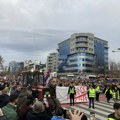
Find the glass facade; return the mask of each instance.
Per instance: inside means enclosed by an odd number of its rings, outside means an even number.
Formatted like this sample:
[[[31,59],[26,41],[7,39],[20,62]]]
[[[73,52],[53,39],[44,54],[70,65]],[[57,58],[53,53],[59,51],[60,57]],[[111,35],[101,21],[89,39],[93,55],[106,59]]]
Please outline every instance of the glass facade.
[[[58,54],[59,58],[59,63],[58,68],[58,72],[67,72],[65,70],[67,66],[67,57],[70,53],[70,39],[68,39],[58,44],[58,50],[59,56]]]
[[[108,42],[106,41],[101,40],[103,39],[95,38],[95,42],[94,40],[95,44],[94,51],[96,59],[96,66],[98,70],[98,72],[103,73],[107,72],[105,71],[108,70],[108,47],[105,46],[108,46]]]
[[[58,48],[59,54],[59,58],[60,60],[64,60],[67,59],[67,55],[70,54],[70,39],[68,39],[58,44],[59,50]]]
[[[93,71],[92,67],[93,69],[94,61],[94,55],[93,54],[85,53],[74,53],[76,54],[69,55],[67,60],[68,62],[67,61],[68,65],[67,70],[70,70],[72,73],[74,70],[74,68],[76,68],[76,72],[83,71],[87,71],[92,72]]]

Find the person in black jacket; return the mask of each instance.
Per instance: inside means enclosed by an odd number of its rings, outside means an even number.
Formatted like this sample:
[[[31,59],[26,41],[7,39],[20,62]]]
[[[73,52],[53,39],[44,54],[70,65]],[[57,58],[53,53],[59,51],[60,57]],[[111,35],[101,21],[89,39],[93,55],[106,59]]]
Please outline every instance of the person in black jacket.
[[[26,120],[51,120],[52,116],[49,115],[50,111],[51,110],[47,111],[49,109],[45,110],[45,107],[42,102],[38,101],[36,101],[33,105],[33,109],[27,113]]]
[[[120,120],[120,103],[114,103],[113,107],[115,112],[112,113],[108,115],[107,120]]]
[[[49,87],[50,91],[50,94],[53,98],[53,96],[56,97],[56,82],[54,81],[52,81],[52,85],[51,83]]]
[[[32,107],[34,99],[32,96],[27,96],[27,99],[25,100],[24,101],[22,105],[21,105],[17,111],[18,115],[18,120],[26,120],[26,115],[28,111],[32,110]]]
[[[2,90],[2,94],[0,96],[0,108],[2,108],[8,104],[9,102],[10,95],[9,97],[8,92],[8,88],[7,87]]]
[[[111,102],[109,102],[112,97],[112,91],[110,87],[108,87],[105,92],[108,104],[109,103]]]

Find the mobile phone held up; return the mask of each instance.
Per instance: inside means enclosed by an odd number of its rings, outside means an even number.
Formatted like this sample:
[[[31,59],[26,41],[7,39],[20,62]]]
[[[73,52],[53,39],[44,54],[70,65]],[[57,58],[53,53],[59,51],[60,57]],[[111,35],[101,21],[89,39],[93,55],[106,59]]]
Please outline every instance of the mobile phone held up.
[[[94,112],[90,112],[90,120],[94,120],[95,116],[95,113]]]

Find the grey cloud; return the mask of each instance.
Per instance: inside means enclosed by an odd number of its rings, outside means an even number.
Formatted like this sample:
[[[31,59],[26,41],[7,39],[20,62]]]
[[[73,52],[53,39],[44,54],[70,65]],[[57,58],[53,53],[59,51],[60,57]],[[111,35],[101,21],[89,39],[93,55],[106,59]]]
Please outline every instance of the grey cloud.
[[[101,27],[103,27],[103,24],[101,23],[107,24],[109,20],[110,22],[114,20],[110,17],[120,19],[119,15],[119,6],[118,6],[120,2],[117,0],[117,2],[113,1],[115,0],[110,0],[109,3],[110,4],[112,4],[112,6],[108,6],[108,1],[98,0],[92,0],[92,2],[88,0],[59,0],[61,1],[55,0],[10,0],[13,2],[4,2],[4,4],[2,4],[0,8],[1,14],[5,15],[7,20],[3,21],[2,25],[3,24],[5,26],[12,27],[12,26],[16,27],[20,27],[27,28],[25,27],[36,28],[34,29],[39,28],[45,29],[48,28],[56,28],[56,26],[59,30],[60,28],[67,29],[80,29],[81,27],[84,28],[84,26],[91,27],[92,24],[100,24]],[[6,8],[7,6],[7,10]]]
[[[36,29],[38,30],[29,31],[11,30],[0,30],[0,39],[2,40],[0,46],[0,48],[4,48],[13,50],[18,51],[24,52],[28,52],[45,51],[51,50],[54,49],[52,48],[57,49],[57,45],[59,42],[65,40],[61,38],[66,35],[64,34],[68,34],[64,31],[56,30],[49,30],[51,29],[45,30],[40,30]]]
[[[1,48],[3,53],[4,53],[3,48],[6,52],[6,50],[10,50],[15,51],[15,53],[19,52],[26,53],[40,52],[47,54],[49,50],[50,51],[57,48],[57,44],[62,41],[68,38],[72,33],[77,32],[91,32],[95,34],[95,36],[105,39],[109,41],[110,51],[119,47],[120,41],[119,43],[120,18],[120,13],[119,15],[120,7],[119,8],[120,1],[118,0],[109,0],[109,4],[108,5],[108,1],[102,0],[0,0],[0,50]]]

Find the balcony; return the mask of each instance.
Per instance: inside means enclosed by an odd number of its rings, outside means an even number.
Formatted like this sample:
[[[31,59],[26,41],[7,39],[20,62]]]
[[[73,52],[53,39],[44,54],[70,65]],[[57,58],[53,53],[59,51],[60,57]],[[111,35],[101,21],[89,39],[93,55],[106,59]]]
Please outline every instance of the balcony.
[[[83,44],[79,43],[81,44],[76,44],[75,48],[76,47],[86,47],[87,49],[88,45],[89,44],[85,44],[81,43]]]
[[[109,48],[108,45],[104,45],[105,48]]]
[[[82,42],[80,43],[84,42],[88,42],[88,37],[76,37],[76,43]]]
[[[78,52],[84,53],[89,52],[87,48],[86,50],[76,50],[76,52],[77,52],[80,53]]]

